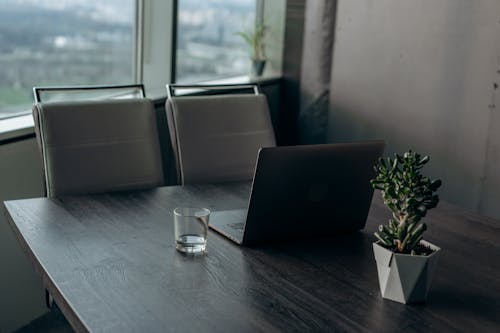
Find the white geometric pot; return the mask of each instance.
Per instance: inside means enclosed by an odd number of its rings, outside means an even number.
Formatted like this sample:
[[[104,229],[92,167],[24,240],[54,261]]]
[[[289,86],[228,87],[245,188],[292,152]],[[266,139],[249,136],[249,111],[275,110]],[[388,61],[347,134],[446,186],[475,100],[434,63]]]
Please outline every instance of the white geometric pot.
[[[431,248],[433,253],[427,256],[402,254],[392,252],[377,243],[373,243],[373,249],[377,266],[380,289],[383,297],[398,302],[406,304],[425,301],[429,290],[434,272],[437,266],[438,256],[440,248],[428,242],[422,240],[421,243]]]

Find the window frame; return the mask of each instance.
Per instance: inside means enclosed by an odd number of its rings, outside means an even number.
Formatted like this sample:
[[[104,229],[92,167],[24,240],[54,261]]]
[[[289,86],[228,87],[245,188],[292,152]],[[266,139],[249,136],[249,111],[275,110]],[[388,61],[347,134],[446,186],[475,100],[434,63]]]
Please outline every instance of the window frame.
[[[139,62],[141,58],[142,51],[140,45],[142,39],[139,33],[140,33],[142,24],[142,8],[144,0],[133,0],[133,5],[135,10],[132,23],[134,31],[133,30],[132,57],[132,82],[122,83],[117,83],[113,85],[133,84],[137,84],[141,83],[141,73],[140,69]],[[3,114],[1,107],[0,108],[0,122],[14,118],[26,116],[31,114],[31,106],[29,110],[22,110],[23,106],[21,104],[19,107],[19,111]],[[2,128],[4,126],[0,126],[0,134],[3,133]],[[32,103],[35,103],[35,99],[33,96]],[[11,121],[7,123],[18,123]],[[10,128],[10,125],[7,125],[6,128]],[[37,86],[36,84],[33,86]]]
[[[134,31],[132,69],[133,78],[131,84],[144,84],[147,96],[152,99],[160,99],[166,96],[165,83],[175,83],[177,43],[178,0],[134,0],[135,12],[133,25]],[[277,43],[282,46],[274,51],[268,56],[276,69],[265,72],[262,78],[252,78],[248,75],[213,80],[214,83],[221,82],[239,82],[244,83],[260,81],[281,76],[282,53],[286,0],[256,0],[256,11],[255,24],[263,23],[274,28],[278,37]],[[14,118],[23,117],[30,114],[32,110],[23,110],[4,115],[0,111],[0,122]],[[0,127],[0,133],[9,130],[10,126]],[[269,17],[275,16],[276,12],[278,19],[271,20]],[[128,84],[128,82],[115,83],[118,84]],[[7,123],[19,123],[14,120]],[[25,124],[29,127],[33,125]]]
[[[178,2],[183,0],[173,0],[172,23],[172,56],[170,74],[170,83],[177,83],[177,48],[178,24],[179,4]],[[255,0],[255,15],[254,28],[259,24],[264,24],[264,4],[265,0]],[[214,77],[213,81],[219,81],[230,80],[235,77],[244,77],[248,75],[239,75],[237,76],[231,76],[215,79]],[[194,84],[208,81],[197,81],[190,83]]]

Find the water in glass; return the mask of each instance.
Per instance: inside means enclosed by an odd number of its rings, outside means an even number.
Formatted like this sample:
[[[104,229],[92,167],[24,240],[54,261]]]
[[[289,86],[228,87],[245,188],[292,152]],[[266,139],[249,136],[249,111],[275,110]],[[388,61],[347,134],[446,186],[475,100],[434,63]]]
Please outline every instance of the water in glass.
[[[208,226],[210,211],[205,208],[185,208],[179,207],[174,210],[174,223],[175,233],[176,249],[181,252],[192,254],[203,253],[206,249],[206,245]]]

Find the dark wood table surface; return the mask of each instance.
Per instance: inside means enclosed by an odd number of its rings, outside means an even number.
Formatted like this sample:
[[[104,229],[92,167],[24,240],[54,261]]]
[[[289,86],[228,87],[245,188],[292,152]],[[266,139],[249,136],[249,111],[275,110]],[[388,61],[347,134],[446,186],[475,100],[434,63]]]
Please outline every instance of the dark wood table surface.
[[[384,223],[390,216],[376,192],[365,230],[356,233],[311,241],[301,241],[243,249],[210,230],[207,255],[192,257],[183,255],[175,251],[172,210],[178,206],[201,206],[216,210],[246,207],[250,185],[232,184],[158,188],[154,190],[125,193],[67,197],[58,199],[40,198],[5,202],[7,218],[22,246],[67,319],[76,331],[111,332],[242,332],[273,331],[438,332],[457,331],[474,332],[500,332],[500,222],[473,214],[444,202],[428,215],[426,239],[443,248],[439,264],[426,304],[404,305],[383,299],[380,294],[372,250],[373,232],[378,224]]]

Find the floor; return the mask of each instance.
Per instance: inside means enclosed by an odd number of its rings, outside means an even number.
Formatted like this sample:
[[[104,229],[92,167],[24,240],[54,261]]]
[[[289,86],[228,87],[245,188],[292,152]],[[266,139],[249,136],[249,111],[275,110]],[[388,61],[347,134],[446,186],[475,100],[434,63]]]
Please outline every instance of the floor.
[[[39,333],[43,332],[52,333],[70,333],[74,332],[70,325],[57,307],[53,307],[55,308],[44,315],[34,320],[25,326],[16,331],[16,333]]]

